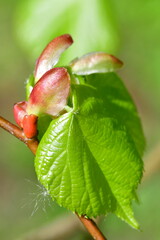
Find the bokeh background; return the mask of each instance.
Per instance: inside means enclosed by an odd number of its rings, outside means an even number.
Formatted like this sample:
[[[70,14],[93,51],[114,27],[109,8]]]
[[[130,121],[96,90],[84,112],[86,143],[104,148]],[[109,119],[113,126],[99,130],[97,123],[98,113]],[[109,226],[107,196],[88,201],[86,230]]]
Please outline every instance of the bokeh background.
[[[108,215],[100,222],[101,228],[110,240],[151,240],[160,240],[160,136],[160,29],[160,0],[136,0],[132,1],[124,0],[49,0],[0,0],[0,99],[0,111],[2,116],[13,122],[12,108],[14,103],[25,99],[25,93],[24,82],[33,70],[36,59],[46,44],[53,38],[61,34],[70,33],[75,41],[74,45],[68,49],[61,59],[62,64],[85,53],[93,51],[104,51],[115,55],[124,62],[124,67],[119,73],[137,105],[142,121],[144,131],[147,141],[147,145],[144,157],[145,167],[144,179],[138,190],[140,202],[139,206],[133,203],[135,215],[141,226],[141,231],[136,231],[112,215]],[[74,215],[52,202],[46,194],[45,190],[38,184],[34,170],[33,156],[23,144],[0,128],[0,239],[7,240],[22,240],[29,239],[33,240],[66,239],[90,239],[79,227]]]

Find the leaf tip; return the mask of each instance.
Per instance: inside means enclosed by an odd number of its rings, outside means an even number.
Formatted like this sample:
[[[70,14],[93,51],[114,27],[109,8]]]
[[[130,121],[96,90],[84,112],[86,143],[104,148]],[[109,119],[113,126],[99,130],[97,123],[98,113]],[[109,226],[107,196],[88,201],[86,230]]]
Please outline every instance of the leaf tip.
[[[55,66],[59,59],[61,54],[71,45],[72,45],[73,41],[72,37],[68,34],[64,34],[53,39],[45,48],[38,59],[36,63],[34,75],[35,76],[35,80],[36,82],[42,77],[44,73],[51,69],[51,68]]]
[[[78,75],[88,75],[94,73],[99,73],[112,72],[119,68],[120,68],[123,66],[123,62],[114,56],[103,52],[93,52],[80,57],[82,58],[77,58],[70,63],[70,66],[73,72],[74,73]]]

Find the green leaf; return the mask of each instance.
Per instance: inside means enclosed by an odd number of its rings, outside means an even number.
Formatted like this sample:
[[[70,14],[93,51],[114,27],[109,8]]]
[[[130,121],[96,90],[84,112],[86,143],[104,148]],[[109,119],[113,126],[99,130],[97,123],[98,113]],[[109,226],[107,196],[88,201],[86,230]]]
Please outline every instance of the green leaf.
[[[28,101],[31,92],[34,86],[35,82],[34,83],[35,79],[33,74],[31,75],[30,76],[27,80],[26,83],[26,98]]]
[[[107,113],[114,117],[116,117],[121,123],[125,124],[127,128],[127,132],[131,135],[135,143],[137,149],[141,157],[143,153],[145,146],[145,140],[141,124],[137,110],[127,90],[119,77],[114,73],[108,73],[106,74],[94,74],[86,77],[87,83],[91,85],[96,88],[97,88],[97,98],[103,99],[103,100]]]
[[[76,105],[72,106],[74,110],[61,116],[57,119],[52,121],[48,129],[44,135],[39,145],[36,156],[35,163],[36,172],[40,181],[45,187],[53,198],[61,205],[79,214],[85,214],[89,217],[94,217],[112,212],[135,228],[139,226],[134,218],[131,206],[131,201],[136,198],[135,191],[142,176],[143,164],[140,155],[143,149],[139,145],[140,139],[143,140],[143,135],[135,107],[132,101],[120,80],[115,74],[107,73],[109,74],[93,74],[86,78],[87,84],[73,86],[73,92]],[[137,132],[130,129],[132,125],[137,128]],[[131,123],[131,116],[132,116],[135,123]]]
[[[38,117],[37,130],[38,128],[38,136],[37,136],[39,141],[40,141],[47,129],[49,125],[52,120],[51,116],[47,115],[41,115],[43,116]]]

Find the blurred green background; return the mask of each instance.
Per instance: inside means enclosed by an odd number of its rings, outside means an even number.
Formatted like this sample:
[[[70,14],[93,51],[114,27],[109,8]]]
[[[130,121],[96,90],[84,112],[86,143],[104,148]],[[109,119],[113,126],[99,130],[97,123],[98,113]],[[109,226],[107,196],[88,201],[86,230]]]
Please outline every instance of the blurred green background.
[[[147,146],[144,158],[146,169],[144,181],[139,188],[140,205],[134,205],[135,214],[141,226],[142,231],[136,231],[112,215],[105,217],[101,224],[101,228],[110,240],[151,240],[160,240],[160,208],[159,204],[160,194],[160,176],[159,172],[160,164],[160,109],[159,105],[160,93],[160,36],[159,32],[160,20],[160,0],[137,0],[131,1],[123,0],[119,1],[113,0],[16,0],[0,0],[0,69],[1,73],[0,88],[0,95],[1,115],[13,122],[12,108],[14,103],[25,99],[25,93],[24,82],[33,70],[36,59],[46,44],[53,38],[61,34],[70,33],[75,41],[74,45],[68,49],[61,59],[62,65],[74,58],[91,51],[105,51],[114,54],[124,62],[124,67],[119,73],[135,101],[140,114],[147,142]],[[62,219],[70,214],[67,210],[59,207],[46,196],[44,191],[38,184],[34,170],[33,156],[27,148],[19,141],[4,131],[0,128],[0,194],[0,239],[6,240],[25,239],[46,239],[37,237],[31,232],[44,227],[51,222],[56,223],[57,219]],[[90,239],[77,227],[69,229],[70,234],[57,239],[71,239]],[[69,220],[72,226],[75,217],[71,215],[71,219],[66,220],[66,225]],[[26,236],[31,233],[31,238]]]

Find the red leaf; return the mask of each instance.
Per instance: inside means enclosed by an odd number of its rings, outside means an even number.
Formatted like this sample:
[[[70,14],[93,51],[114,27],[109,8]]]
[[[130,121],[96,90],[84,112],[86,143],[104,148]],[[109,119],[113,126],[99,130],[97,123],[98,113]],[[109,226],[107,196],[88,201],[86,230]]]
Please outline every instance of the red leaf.
[[[52,40],[46,47],[43,51],[39,58],[38,58],[35,69],[35,77],[36,83],[43,75],[43,74],[55,66],[58,61],[60,56],[73,42],[73,41],[72,37],[68,34],[64,34]]]

